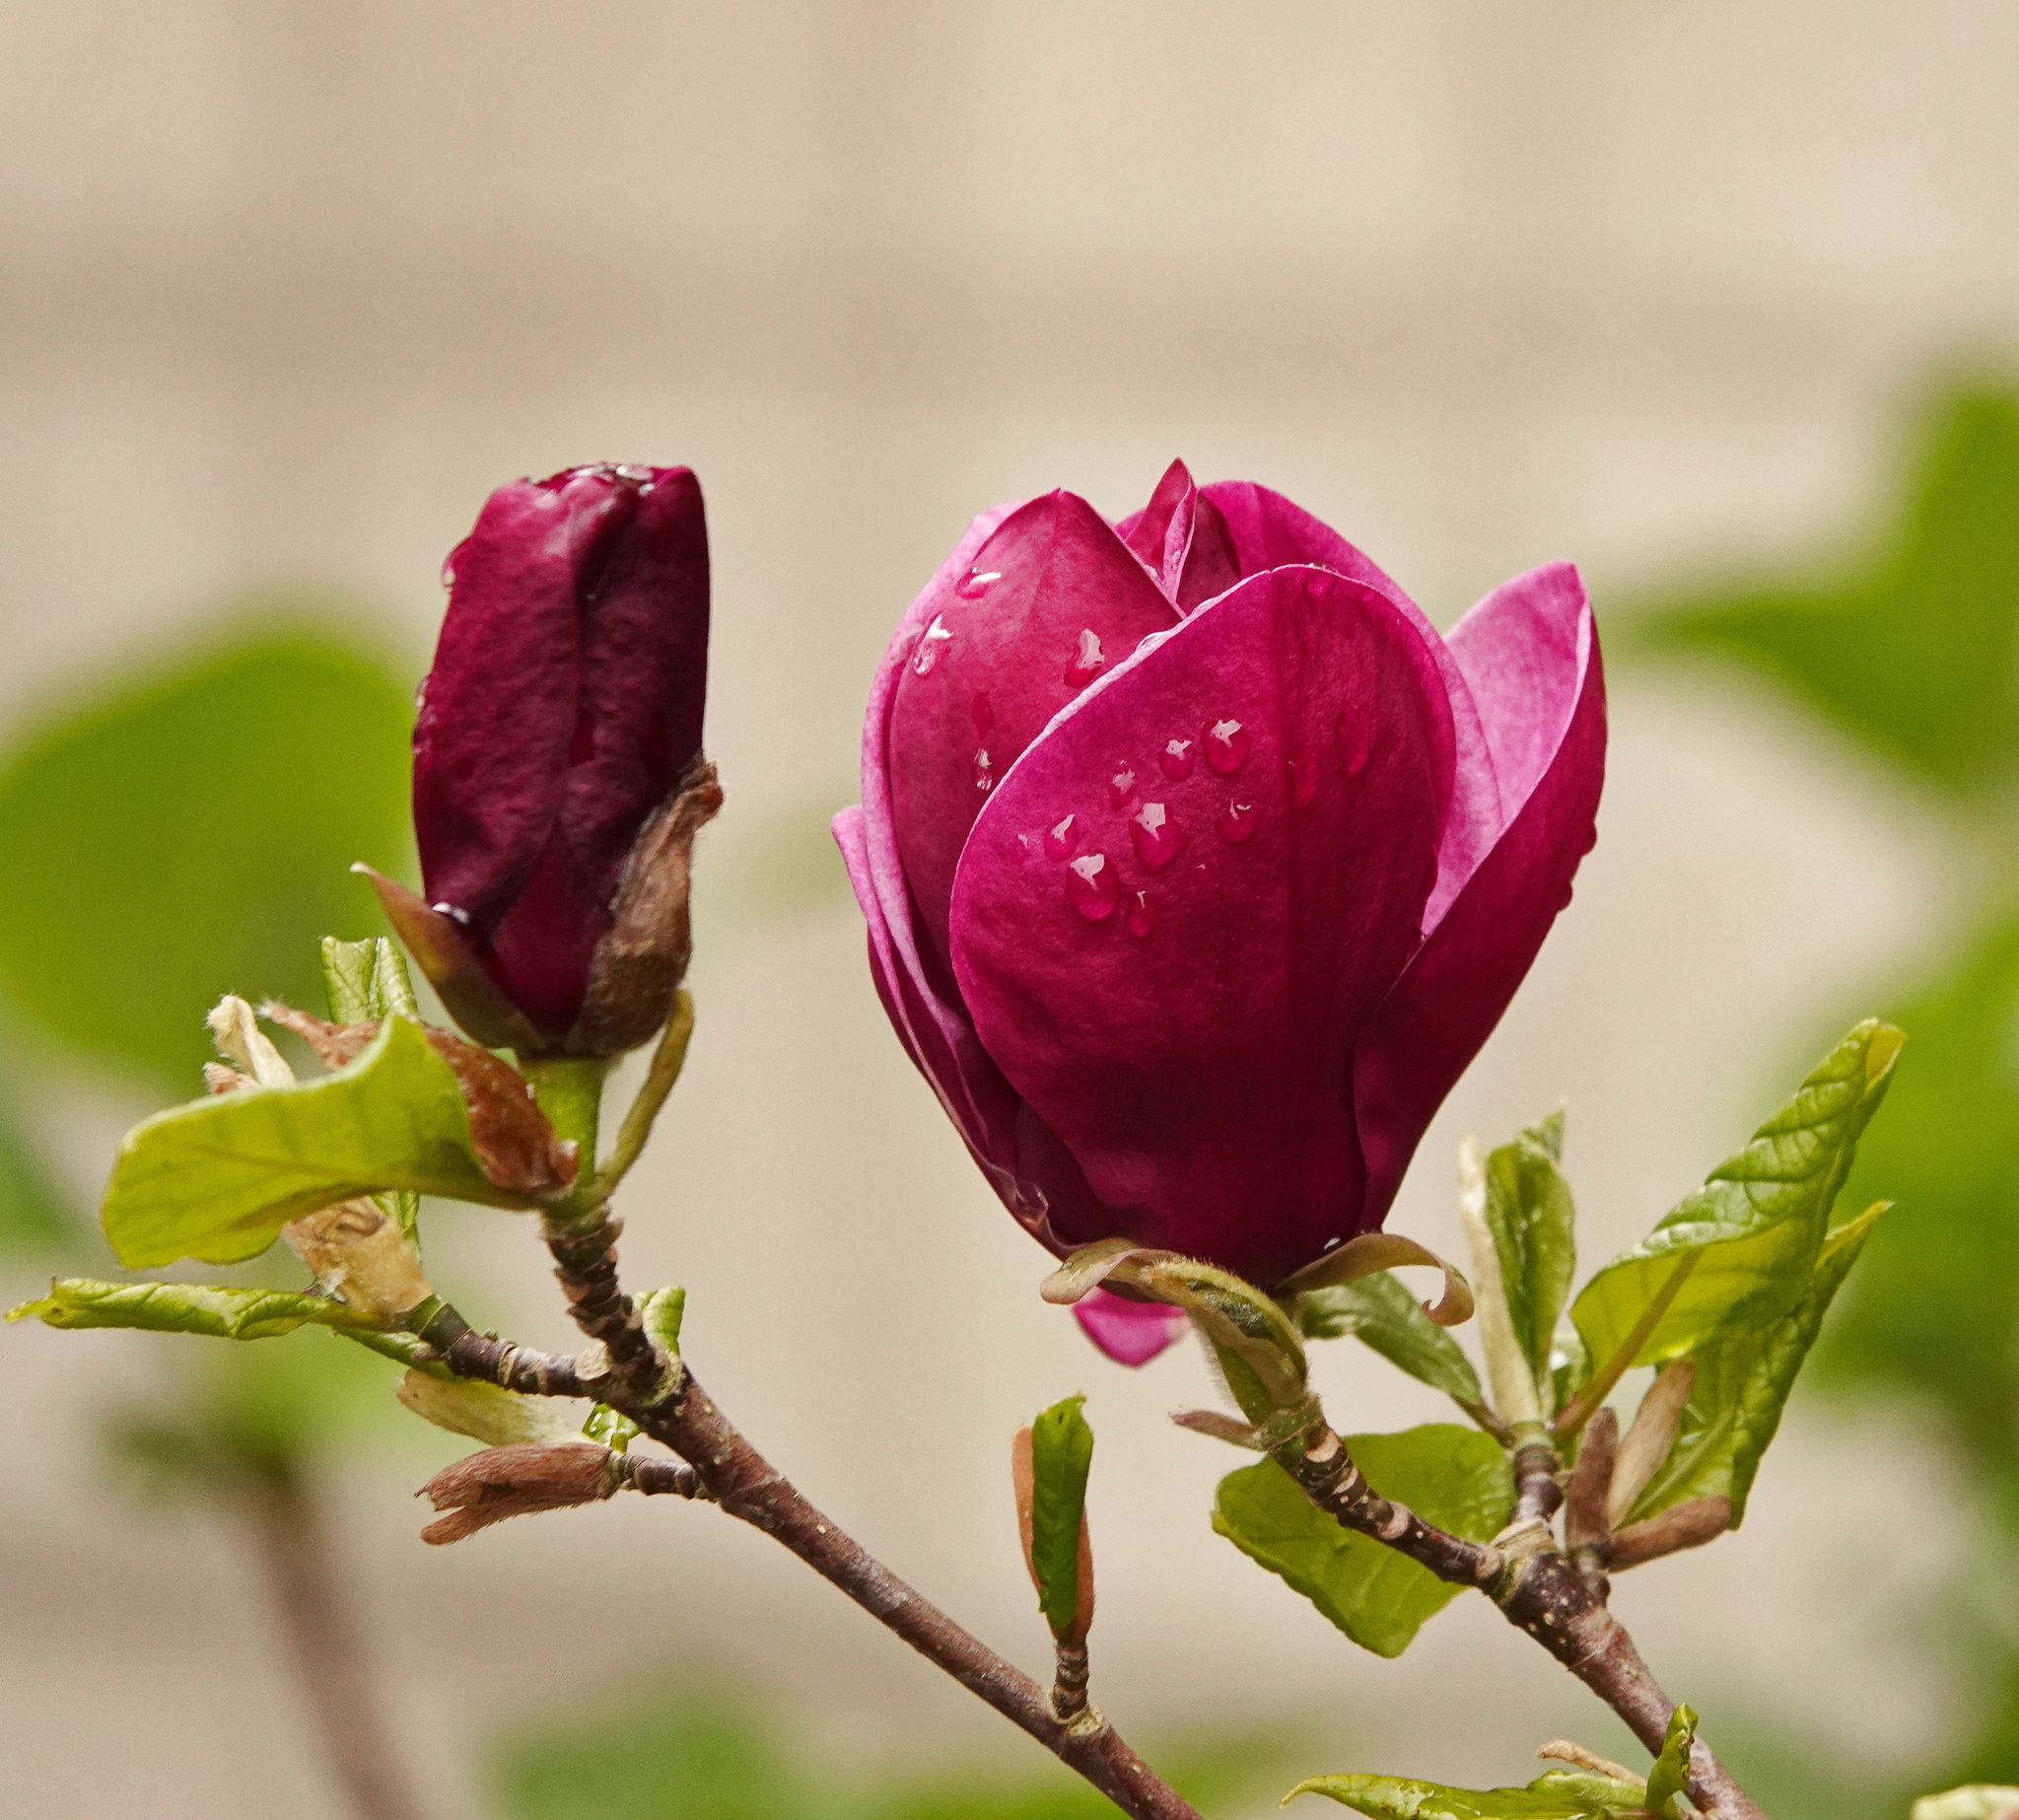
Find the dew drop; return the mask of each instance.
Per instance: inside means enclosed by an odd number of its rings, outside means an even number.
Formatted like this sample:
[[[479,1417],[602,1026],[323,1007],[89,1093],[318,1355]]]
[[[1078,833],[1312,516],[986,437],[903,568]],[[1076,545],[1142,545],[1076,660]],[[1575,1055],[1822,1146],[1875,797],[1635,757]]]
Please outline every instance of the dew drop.
[[[984,796],[993,789],[995,781],[990,753],[983,747],[975,752],[972,763],[972,779],[975,790]]]
[[[1158,803],[1145,803],[1130,822],[1130,830],[1138,861],[1150,873],[1158,872],[1178,856],[1188,843],[1185,835],[1170,821],[1165,805]]]
[[[1336,719],[1335,728],[1341,758],[1348,777],[1358,777],[1365,767],[1371,750],[1372,731],[1370,723],[1363,719],[1350,720],[1348,715],[1343,713]]]
[[[953,634],[946,628],[942,616],[936,616],[917,641],[912,660],[912,672],[922,677],[930,673],[937,663],[941,646],[952,639]]]
[[[1222,718],[1209,729],[1206,741],[1206,756],[1209,767],[1216,775],[1226,777],[1236,774],[1246,760],[1252,747],[1252,737],[1239,721]]]
[[[1074,831],[1077,823],[1077,816],[1069,813],[1044,833],[1044,850],[1048,857],[1056,861],[1066,860],[1072,853],[1077,841]]]
[[[1166,777],[1174,781],[1182,781],[1192,775],[1196,762],[1196,741],[1172,738],[1158,754],[1159,766]]]
[[[1119,905],[1119,888],[1104,854],[1092,854],[1071,861],[1067,874],[1068,895],[1074,906],[1084,919],[1093,922],[1104,921],[1113,915]]]
[[[1559,913],[1567,908],[1571,902],[1574,894],[1574,888],[1571,882],[1566,881],[1558,902],[1557,908]]]
[[[1118,808],[1125,806],[1134,798],[1137,782],[1137,774],[1133,767],[1122,765],[1109,779],[1109,793],[1111,805]]]
[[[445,901],[433,904],[429,907],[439,914],[446,915],[461,926],[469,926],[471,919],[468,911],[452,903]]]
[[[1155,910],[1146,891],[1135,892],[1124,917],[1124,926],[1130,935],[1139,939],[1148,937],[1155,926]]]
[[[985,595],[994,583],[1002,579],[1002,572],[986,572],[974,567],[954,587],[955,595],[962,598],[971,600],[978,599]]]
[[[1082,629],[1079,635],[1075,651],[1065,672],[1065,681],[1070,687],[1082,688],[1092,681],[1106,664],[1098,637],[1091,629]]]
[[[452,565],[445,565],[441,572],[441,585],[446,590],[453,590],[455,582],[455,573]]]
[[[1230,801],[1217,822],[1217,832],[1227,845],[1237,846],[1246,844],[1255,834],[1256,822],[1253,805]]]
[[[614,470],[616,477],[633,482],[650,482],[653,477],[653,470],[648,466],[630,463],[617,465]]]
[[[986,692],[978,691],[973,698],[970,713],[977,739],[986,740],[995,726],[995,718]]]

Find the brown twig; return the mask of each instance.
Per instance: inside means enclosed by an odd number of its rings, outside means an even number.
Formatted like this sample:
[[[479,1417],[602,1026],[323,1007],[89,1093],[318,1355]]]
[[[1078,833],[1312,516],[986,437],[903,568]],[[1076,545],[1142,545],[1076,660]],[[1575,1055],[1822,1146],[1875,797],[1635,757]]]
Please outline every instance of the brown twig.
[[[1652,1755],[1658,1753],[1674,1705],[1655,1681],[1627,1631],[1607,1609],[1607,1580],[1558,1553],[1546,1524],[1537,1517],[1514,1525],[1494,1544],[1478,1544],[1453,1536],[1374,1492],[1352,1461],[1340,1437],[1322,1423],[1277,1456],[1315,1504],[1348,1528],[1366,1534],[1407,1555],[1448,1582],[1478,1588],[1494,1599],[1509,1622],[1527,1633],[1612,1708]],[[1690,1798],[1711,1820],[1766,1820],[1702,1740],[1694,1746]]]
[[[1088,1711],[1089,1654],[1085,1638],[1075,1641],[1061,1641],[1056,1644],[1055,1679],[1051,1697],[1052,1710],[1056,1717],[1070,1725]]]
[[[239,1502],[259,1545],[282,1629],[330,1763],[360,1820],[417,1820],[421,1812],[396,1766],[372,1690],[361,1641],[337,1582],[337,1574],[313,1492],[298,1461],[278,1455],[247,1462],[234,1477]]]
[[[635,1488],[710,1498],[731,1513],[771,1535],[915,1649],[1018,1726],[1137,1820],[1201,1820],[1194,1808],[1158,1778],[1090,1706],[1070,1716],[1054,1712],[1052,1693],[979,1641],[892,1574],[812,1505],[739,1434],[682,1365],[675,1370],[656,1352],[616,1273],[617,1223],[597,1209],[587,1223],[554,1222],[546,1232],[557,1275],[580,1329],[609,1355],[609,1374],[590,1389],[563,1387],[566,1374],[553,1370],[547,1394],[597,1396],[681,1457],[679,1462],[638,1461]],[[480,1348],[459,1341],[440,1351],[457,1374],[498,1382],[518,1350],[497,1341]]]

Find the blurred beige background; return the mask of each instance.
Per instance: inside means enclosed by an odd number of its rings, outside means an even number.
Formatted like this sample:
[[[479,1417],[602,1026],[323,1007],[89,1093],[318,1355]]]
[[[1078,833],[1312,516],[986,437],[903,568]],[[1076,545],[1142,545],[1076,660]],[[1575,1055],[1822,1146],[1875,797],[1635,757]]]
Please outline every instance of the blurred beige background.
[[[1133,1732],[1238,1722],[1285,1704],[1325,1742],[1308,1766],[1512,1781],[1542,1736],[1607,1736],[1582,1695],[1483,1606],[1454,1606],[1400,1664],[1361,1654],[1211,1533],[1204,1515],[1227,1453],[1161,1421],[1211,1393],[1189,1352],[1133,1375],[1102,1364],[1033,1291],[1046,1261],[996,1207],[883,1023],[821,820],[851,797],[861,698],[889,627],[974,510],[1058,483],[1128,510],[1171,457],[1279,485],[1361,542],[1444,622],[1504,574],[1562,554],[1581,562],[1603,610],[1657,578],[1822,546],[1867,512],[1929,363],[2008,354],[2019,330],[2019,8],[1923,0],[1051,4],[523,5],[521,0],[13,0],[0,11],[0,494],[6,648],[0,713],[27,716],[110,653],[168,647],[248,583],[325,584],[359,595],[419,671],[439,609],[438,567],[498,480],[592,458],[691,461],[708,487],[718,576],[711,739],[731,795],[702,874],[701,1031],[675,1111],[629,1200],[637,1281],[687,1283],[691,1356],[751,1435],[900,1572],[1035,1669],[1047,1652],[1014,1553],[1006,1436],[1043,1401],[1084,1387],[1100,1437],[1093,1511],[1103,1580],[1095,1696]],[[1396,1223],[1451,1247],[1450,1146],[1465,1129],[1497,1138],[1565,1096],[1590,1260],[1630,1240],[1746,1131],[1832,1031],[1821,1020],[1939,932],[1962,858],[1949,832],[1721,678],[1650,681],[1620,674],[1603,837],[1536,975],[1426,1145]],[[407,1747],[444,1820],[471,1820],[485,1746],[561,1681],[585,1688],[647,1669],[748,1678],[842,1755],[1017,1752],[1019,1741],[765,1541],[706,1510],[630,1501],[428,1551],[414,1539],[426,1439],[355,1460],[340,1495]],[[0,1812],[335,1816],[253,1588],[224,1533],[113,1491],[73,1430],[154,1355],[119,1338],[28,1330],[0,1341]],[[1946,1690],[1914,1654],[1920,1591],[1952,1535],[1939,1504],[1908,1534],[1883,1521],[1870,1450],[1914,1443],[1799,1400],[1743,1534],[1625,1580],[1619,1603],[1670,1683],[1717,1713],[1809,1726],[1855,1761],[1891,1762],[1945,1725]],[[448,1218],[464,1301],[549,1345],[564,1334],[528,1234],[475,1213]],[[1439,1419],[1436,1400],[1341,1344],[1321,1365],[1342,1427]],[[89,1189],[129,1107],[57,1090],[75,1181]]]

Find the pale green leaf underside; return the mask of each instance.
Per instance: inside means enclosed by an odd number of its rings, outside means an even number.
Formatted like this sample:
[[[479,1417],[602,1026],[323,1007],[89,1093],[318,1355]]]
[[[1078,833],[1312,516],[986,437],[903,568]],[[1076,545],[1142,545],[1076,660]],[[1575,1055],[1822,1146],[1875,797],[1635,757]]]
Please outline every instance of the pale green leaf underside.
[[[1273,1459],[1227,1474],[1218,1489],[1213,1526],[1244,1552],[1309,1599],[1329,1621],[1359,1645],[1384,1657],[1401,1654],[1424,1623],[1461,1590],[1373,1539],[1348,1530],[1312,1505],[1295,1483]],[[1426,1520],[1472,1540],[1484,1542],[1503,1528],[1514,1498],[1506,1454],[1489,1435],[1454,1424],[1433,1424],[1395,1434],[1347,1436],[1348,1450],[1376,1491],[1417,1510]]]
[[[1073,1629],[1078,1613],[1080,1542],[1085,1491],[1093,1446],[1093,1435],[1081,1412],[1084,1396],[1072,1396],[1043,1411],[1032,1424],[1032,1567],[1039,1586],[1041,1610],[1055,1633],[1063,1636]]]
[[[158,1283],[119,1283],[72,1279],[52,1282],[49,1295],[9,1310],[9,1321],[33,1316],[56,1328],[124,1328],[186,1333],[238,1341],[283,1336],[310,1322],[340,1329],[365,1329],[373,1325],[338,1301],[302,1294],[267,1290]]]
[[[394,1015],[419,1019],[419,1010],[404,958],[394,945],[383,937],[350,943],[324,936],[319,950],[330,1018],[341,1023],[376,1021]],[[419,1248],[419,1198],[411,1192],[401,1191],[376,1196],[379,1207],[398,1223],[409,1241]]]
[[[1598,1272],[1576,1297],[1571,1314],[1595,1370],[1615,1357],[1686,1253],[1701,1248],[1703,1256],[1633,1361],[1644,1366],[1686,1355],[1727,1319],[1771,1324],[1803,1295],[1822,1246],[1831,1207],[1852,1160],[1856,1140],[1883,1096],[1902,1038],[1890,1027],[1869,1019],[1855,1027],[1813,1072],[1791,1100],[1739,1152],[1659,1223],[1648,1237]]]
[[[1302,1294],[1296,1306],[1300,1330],[1309,1338],[1357,1337],[1400,1369],[1471,1408],[1483,1405],[1484,1397],[1474,1366],[1450,1333],[1429,1320],[1414,1294],[1391,1272],[1383,1271],[1349,1284]]]
[[[356,1061],[336,1073],[288,1085],[243,1089],[166,1111],[137,1126],[123,1142],[102,1212],[106,1235],[121,1262],[132,1269],[165,1265],[186,1256],[220,1264],[243,1261],[267,1249],[287,1220],[358,1194],[400,1190],[505,1207],[527,1204],[495,1188],[473,1156],[468,1116],[453,1070],[428,1044],[419,1023],[394,1015]]]
[[[1547,1785],[1553,1779],[1545,1777],[1531,1786],[1474,1790],[1401,1778],[1373,1775],[1346,1775],[1313,1779],[1291,1790],[1291,1795],[1306,1792],[1321,1793],[1374,1820],[1608,1820],[1637,1811],[1624,1785],[1602,1784],[1595,1778],[1575,1778],[1578,1782],[1622,1790],[1621,1799],[1609,1800]]]
[[[1567,1297],[1575,1267],[1575,1213],[1569,1186],[1560,1169],[1563,1118],[1561,1111],[1490,1155],[1487,1164],[1487,1223],[1495,1242],[1511,1328],[1539,1385],[1549,1383],[1549,1362],[1559,1315]]]

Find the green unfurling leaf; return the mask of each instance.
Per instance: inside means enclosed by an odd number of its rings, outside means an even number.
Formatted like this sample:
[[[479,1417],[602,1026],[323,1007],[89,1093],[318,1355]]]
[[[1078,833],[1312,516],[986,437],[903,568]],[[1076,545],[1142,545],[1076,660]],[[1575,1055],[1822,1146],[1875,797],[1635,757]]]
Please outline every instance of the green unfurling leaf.
[[[358,1059],[336,1073],[288,1085],[240,1089],[161,1113],[137,1126],[123,1142],[103,1210],[105,1233],[120,1261],[132,1269],[164,1265],[186,1255],[215,1263],[239,1262],[264,1251],[290,1218],[347,1198],[392,1189],[505,1207],[529,1205],[492,1185],[472,1150],[469,1117],[453,1072],[410,1018],[390,1016]]]
[[[1085,1493],[1093,1447],[1093,1433],[1081,1414],[1084,1396],[1075,1395],[1049,1407],[1036,1418],[1031,1429],[1031,1465],[1030,1559],[1042,1612],[1057,1638],[1082,1637],[1089,1613],[1081,1613],[1081,1555]]]
[[[1697,1376],[1669,1455],[1628,1514],[1628,1521],[1638,1521],[1686,1500],[1708,1496],[1728,1497],[1732,1505],[1731,1528],[1739,1526],[1761,1459],[1775,1434],[1787,1398],[1830,1306],[1886,1205],[1882,1202],[1828,1234],[1803,1294],[1791,1309],[1764,1328],[1742,1318],[1713,1331],[1691,1355]]]
[[[686,1292],[682,1287],[668,1286],[649,1293],[640,1298],[638,1304],[645,1333],[670,1359],[679,1359],[679,1340],[683,1319]]]
[[[1565,1786],[1562,1779],[1548,1776],[1527,1786],[1475,1790],[1407,1779],[1374,1775],[1346,1775],[1311,1779],[1291,1789],[1285,1801],[1305,1792],[1322,1794],[1373,1820],[1609,1820],[1646,1810],[1629,1799],[1605,1799]],[[1626,1791],[1628,1785],[1604,1783],[1603,1786]],[[1582,1779],[1598,1786],[1602,1779]]]
[[[1469,1411],[1483,1407],[1484,1397],[1474,1366],[1450,1333],[1428,1319],[1416,1295],[1390,1272],[1384,1271],[1346,1285],[1304,1293],[1297,1301],[1297,1318],[1303,1334],[1309,1338],[1357,1337],[1405,1372],[1450,1396]]]
[[[1688,1789],[1690,1757],[1699,1721],[1696,1714],[1688,1705],[1678,1705],[1669,1720],[1661,1749],[1647,1779],[1646,1805],[1662,1820],[1677,1820],[1677,1797]]]
[[[325,936],[319,947],[330,1017],[340,1023],[377,1021],[393,1015],[419,1019],[419,1011],[405,962],[396,946],[383,937],[349,943]],[[412,1192],[400,1191],[374,1196],[377,1206],[397,1223],[408,1241],[419,1249],[419,1197]]]
[[[311,1323],[346,1330],[369,1329],[372,1323],[338,1301],[297,1293],[167,1283],[117,1283],[79,1279],[54,1280],[48,1295],[8,1310],[9,1321],[35,1317],[55,1328],[123,1328],[185,1333],[243,1341],[278,1337]]]
[[[618,1452],[627,1452],[630,1443],[642,1431],[636,1422],[605,1404],[595,1403],[581,1430],[582,1435]]]
[[[1313,1505],[1287,1472],[1272,1459],[1231,1472],[1219,1483],[1214,1519],[1214,1529],[1304,1596],[1345,1635],[1377,1654],[1393,1657],[1404,1651],[1422,1625],[1461,1590],[1391,1548],[1347,1529]],[[1487,1542],[1504,1526],[1515,1496],[1506,1453],[1490,1435],[1453,1424],[1432,1424],[1396,1434],[1346,1436],[1347,1450],[1377,1492],[1416,1510],[1427,1520],[1470,1540]]]
[[[1905,1037],[1890,1025],[1866,1019],[1845,1036],[1752,1141],[1662,1220],[1645,1239],[1601,1269],[1581,1291],[1570,1310],[1599,1382],[1611,1366],[1653,1365],[1690,1353],[1725,1322],[1748,1320],[1770,1326],[1802,1297],[1820,1254],[1831,1209],[1851,1162],[1857,1139],[1883,1097]],[[1636,1328],[1659,1296],[1673,1289],[1673,1298],[1643,1336]],[[1694,1268],[1678,1286],[1677,1271],[1694,1253]],[[1637,1340],[1622,1365],[1620,1356],[1629,1340]]]
[[[1569,1291],[1575,1265],[1575,1214],[1569,1187],[1560,1168],[1564,1119],[1561,1110],[1488,1155],[1486,1167],[1486,1219],[1497,1256],[1511,1330],[1543,1394],[1551,1383],[1550,1359],[1558,1320]]]

